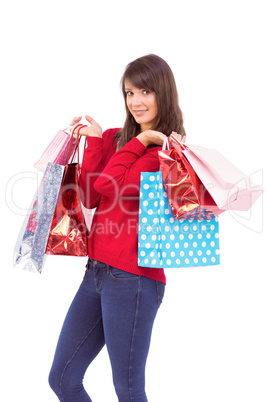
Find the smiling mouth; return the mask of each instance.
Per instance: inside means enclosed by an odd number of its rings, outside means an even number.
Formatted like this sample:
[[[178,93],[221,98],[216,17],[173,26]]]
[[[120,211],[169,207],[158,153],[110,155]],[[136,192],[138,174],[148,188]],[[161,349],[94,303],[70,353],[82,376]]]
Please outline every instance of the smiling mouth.
[[[134,114],[136,114],[138,116],[143,114],[147,112],[148,110],[149,109],[145,110],[133,110]]]

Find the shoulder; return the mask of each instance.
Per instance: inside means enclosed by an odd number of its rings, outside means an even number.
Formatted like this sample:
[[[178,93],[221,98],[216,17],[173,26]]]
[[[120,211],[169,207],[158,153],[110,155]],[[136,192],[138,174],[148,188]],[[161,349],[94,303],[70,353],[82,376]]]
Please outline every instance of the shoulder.
[[[159,170],[159,163],[160,165],[159,158],[159,151],[163,148],[160,146],[152,145],[147,148],[143,156],[141,157],[144,163],[146,163],[147,166],[148,164],[148,171],[155,171]]]
[[[116,151],[116,144],[115,137],[118,132],[118,131],[122,130],[119,128],[112,128],[105,130],[103,133],[103,151],[104,157],[103,161],[104,165],[106,165],[111,157],[113,156]]]
[[[149,155],[153,156],[158,157],[158,153],[162,148],[161,146],[155,145],[149,145],[151,146],[147,147],[146,154]]]
[[[159,165],[160,165],[158,152],[162,149],[162,147],[153,145],[153,146],[148,147],[145,152],[140,158],[140,163],[142,166],[142,171],[158,171],[159,169]]]

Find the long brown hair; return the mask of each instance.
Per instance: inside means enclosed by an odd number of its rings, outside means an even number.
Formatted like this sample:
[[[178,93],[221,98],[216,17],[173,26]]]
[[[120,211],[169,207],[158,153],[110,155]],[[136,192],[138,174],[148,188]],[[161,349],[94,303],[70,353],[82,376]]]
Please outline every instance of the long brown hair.
[[[134,119],[127,106],[125,88],[125,84],[126,80],[130,81],[132,85],[139,89],[143,89],[155,92],[156,96],[158,111],[158,116],[152,130],[159,131],[168,136],[174,131],[182,135],[186,135],[183,125],[183,118],[181,110],[179,106],[178,94],[174,76],[170,67],[161,57],[151,54],[139,58],[128,64],[121,80],[122,90],[125,102],[126,112],[126,117],[124,126],[117,134],[115,139],[118,143],[117,148],[118,150],[134,137],[140,133],[140,126]]]

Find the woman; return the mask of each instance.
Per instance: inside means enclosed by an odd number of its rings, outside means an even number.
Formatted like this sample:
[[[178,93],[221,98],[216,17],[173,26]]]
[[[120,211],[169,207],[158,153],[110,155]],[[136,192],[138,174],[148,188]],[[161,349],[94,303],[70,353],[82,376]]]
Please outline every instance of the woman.
[[[145,366],[149,348],[154,319],[163,298],[166,283],[163,269],[137,267],[139,191],[140,171],[159,171],[158,152],[164,140],[172,131],[180,133],[179,138],[185,136],[181,111],[178,104],[178,98],[176,86],[172,71],[166,62],[156,55],[148,55],[134,61],[128,65],[122,78],[122,86],[126,107],[126,119],[123,129],[109,129],[102,134],[102,129],[90,116],[85,117],[92,126],[82,128],[80,134],[87,136],[87,147],[84,154],[80,178],[81,197],[86,208],[96,208],[88,241],[89,257],[84,278],[69,310],[62,329],[49,379],[50,384],[60,401],[86,402],[91,401],[82,384],[84,373],[106,343],[112,369],[115,389],[120,402],[147,402],[145,390]],[[74,118],[71,125],[78,123],[82,117]]]

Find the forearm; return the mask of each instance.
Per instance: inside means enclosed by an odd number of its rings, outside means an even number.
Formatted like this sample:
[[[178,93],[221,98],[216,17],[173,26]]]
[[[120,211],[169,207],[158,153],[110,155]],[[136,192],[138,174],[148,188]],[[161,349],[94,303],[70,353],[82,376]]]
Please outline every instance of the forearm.
[[[134,138],[128,143],[110,159],[103,172],[95,182],[95,189],[102,194],[108,197],[131,196],[139,194],[140,174],[141,171],[157,171],[159,168],[158,152],[148,152],[144,144],[136,138]]]

